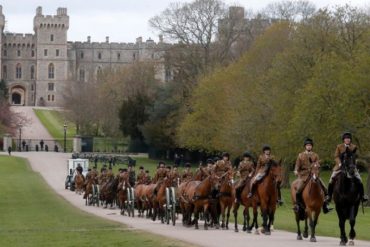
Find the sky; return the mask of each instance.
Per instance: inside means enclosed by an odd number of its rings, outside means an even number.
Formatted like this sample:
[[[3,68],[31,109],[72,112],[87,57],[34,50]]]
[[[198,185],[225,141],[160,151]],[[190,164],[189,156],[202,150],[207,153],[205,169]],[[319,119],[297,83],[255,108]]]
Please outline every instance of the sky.
[[[135,42],[136,38],[141,36],[145,40],[151,38],[157,41],[159,36],[155,31],[149,27],[148,20],[152,17],[161,13],[172,2],[190,2],[190,0],[106,0],[102,1],[92,0],[1,0],[0,4],[2,5],[6,21],[6,26],[5,31],[20,33],[33,33],[33,18],[35,14],[37,6],[42,6],[44,15],[55,15],[57,7],[66,7],[70,20],[70,27],[68,31],[68,41],[86,41],[87,36],[91,36],[91,42],[104,42],[106,36],[109,36],[111,42]],[[249,10],[256,12],[262,9],[269,3],[274,2],[274,0],[223,0],[228,5],[235,5],[242,6]],[[322,7],[348,4],[359,7],[370,6],[370,0],[354,0],[350,1],[342,0],[311,0],[318,8]]]

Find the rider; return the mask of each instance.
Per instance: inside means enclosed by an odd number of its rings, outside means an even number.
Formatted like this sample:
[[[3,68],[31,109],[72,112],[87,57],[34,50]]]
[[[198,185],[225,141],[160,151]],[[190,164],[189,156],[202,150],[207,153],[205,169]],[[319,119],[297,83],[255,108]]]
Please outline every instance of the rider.
[[[178,183],[180,182],[180,174],[179,174],[177,165],[174,165],[173,169],[172,170],[171,177],[173,182],[177,184]]]
[[[144,167],[142,166],[139,167],[139,172],[137,176],[136,183],[139,184],[144,184],[145,174]]]
[[[230,161],[230,157],[229,153],[225,152],[222,155],[222,159],[217,161],[215,165],[213,170],[214,172],[217,176],[221,176],[227,172],[229,172],[232,170],[232,166]]]
[[[336,176],[341,172],[341,158],[346,151],[347,149],[353,153],[354,154],[356,153],[357,147],[356,145],[352,143],[352,135],[350,132],[347,132],[343,133],[342,138],[343,143],[337,145],[335,153],[335,167],[333,168],[333,172],[330,178],[328,186],[328,195],[326,198],[326,202],[330,202],[332,198],[333,190],[334,185]],[[355,176],[359,185],[360,191],[360,195],[363,202],[365,202],[369,199],[367,195],[365,195],[361,177],[357,169],[355,169]]]
[[[127,169],[129,176],[129,182],[132,187],[135,185],[135,181],[136,177],[135,170],[134,170],[132,165],[130,163],[128,166],[128,171]]]
[[[304,205],[302,195],[302,193],[308,181],[308,180],[312,166],[315,162],[319,162],[319,157],[316,153],[312,151],[313,147],[313,140],[307,137],[304,142],[304,147],[306,151],[299,153],[296,161],[294,173],[298,178],[298,182],[296,194],[296,204],[294,208],[295,212],[304,211]],[[326,197],[327,195],[327,189],[320,177],[319,179],[319,183]],[[326,215],[330,210],[326,202],[324,202],[323,207],[323,211]]]
[[[77,172],[81,175],[82,175],[83,169],[84,168],[82,168],[80,163],[78,163],[76,169]]]
[[[186,163],[185,165],[185,169],[181,177],[181,182],[185,182],[192,181],[193,177],[193,173],[190,169],[191,167],[190,163]]]
[[[202,181],[209,176],[210,172],[209,172],[207,167],[205,166],[207,165],[201,162],[199,165],[199,166],[196,171],[194,177],[196,179],[200,179],[200,181]]]
[[[158,167],[157,171],[154,178],[154,181],[156,181],[156,186],[154,190],[154,191],[155,196],[157,192],[160,185],[164,180],[167,176],[167,171],[165,167],[165,163],[162,161],[160,161]]]
[[[144,184],[148,184],[147,185],[151,183],[152,181],[151,182],[151,177],[149,171],[150,170],[145,170]]]
[[[254,177],[252,181],[250,189],[250,193],[248,194],[248,198],[252,197],[254,193],[256,188],[256,184],[261,181],[265,177],[266,173],[267,166],[266,166],[269,162],[274,160],[275,158],[271,153],[271,147],[268,145],[264,145],[262,149],[263,153],[259,156],[256,169],[257,174]],[[277,185],[278,195],[278,204],[282,204],[281,196],[280,187],[281,186]]]
[[[109,182],[113,180],[114,179],[114,175],[112,170],[112,166],[109,166],[108,172],[106,174],[106,181]]]
[[[255,170],[255,164],[253,160],[253,158],[250,152],[246,151],[243,155],[243,160],[239,163],[238,172],[240,176],[240,179],[235,186],[236,197],[235,200],[236,203],[240,203],[241,199],[241,194],[248,180],[253,174]]]

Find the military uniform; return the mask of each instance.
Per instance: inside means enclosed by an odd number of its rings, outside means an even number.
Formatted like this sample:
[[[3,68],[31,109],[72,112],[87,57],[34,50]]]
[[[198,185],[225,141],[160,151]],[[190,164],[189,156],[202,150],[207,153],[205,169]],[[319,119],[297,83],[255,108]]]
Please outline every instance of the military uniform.
[[[192,181],[193,179],[193,173],[190,169],[189,171],[184,171],[181,177],[181,182],[185,182]]]
[[[249,177],[250,178],[251,177],[255,170],[255,166],[254,162],[250,159],[246,160],[244,160],[239,163],[238,171],[237,173],[240,177],[236,185],[235,184],[236,198],[236,202],[240,201],[241,199],[241,195],[242,191],[246,184]]]
[[[228,160],[229,161],[222,160],[218,160],[216,163],[214,168],[213,171],[217,176],[221,176],[225,174],[226,172],[230,172],[232,170],[232,166],[230,161]]]
[[[132,187],[135,185],[136,179],[136,175],[134,170],[132,170],[128,172],[129,174],[129,182]]]
[[[146,175],[144,171],[141,171],[137,176],[136,182],[138,183],[136,184],[144,184],[145,182],[145,177]]]
[[[159,187],[164,180],[167,176],[167,172],[165,168],[161,169],[158,169],[154,178],[155,183],[156,181],[156,186],[154,190],[154,194],[156,195]]]

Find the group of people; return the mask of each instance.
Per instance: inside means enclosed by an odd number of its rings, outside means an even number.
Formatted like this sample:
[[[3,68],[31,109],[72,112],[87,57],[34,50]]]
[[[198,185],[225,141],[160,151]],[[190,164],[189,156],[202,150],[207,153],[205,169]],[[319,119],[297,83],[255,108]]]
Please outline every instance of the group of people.
[[[128,165],[128,169],[119,169],[118,177],[128,174],[129,178],[129,182],[132,187],[139,184],[145,184],[156,183],[155,193],[163,179],[170,178],[178,184],[185,181],[202,180],[211,174],[221,176],[226,173],[233,173],[238,180],[235,184],[235,202],[241,201],[241,192],[246,185],[250,186],[250,192],[247,197],[251,197],[255,194],[256,187],[266,174],[266,167],[272,162],[276,163],[275,158],[271,153],[271,146],[265,145],[262,149],[262,153],[258,158],[257,163],[255,163],[252,154],[248,151],[243,154],[243,158],[240,162],[238,167],[233,169],[228,152],[222,154],[222,158],[208,159],[205,163],[201,163],[194,174],[191,170],[191,165],[187,163],[184,170],[180,175],[177,166],[167,166],[163,161],[159,162],[155,175],[151,178],[148,170],[144,171],[144,167],[140,166],[137,176],[132,165]],[[311,169],[312,165],[319,162],[319,155],[313,151],[314,141],[308,138],[303,142],[304,151],[298,154],[295,166],[294,173],[298,178],[299,182],[297,187],[295,211],[301,210],[304,206],[302,199],[302,192],[307,182]],[[324,213],[329,212],[328,204],[331,200],[336,176],[341,172],[341,159],[343,155],[348,149],[355,154],[358,148],[352,142],[352,137],[351,133],[347,132],[342,135],[342,143],[337,146],[335,153],[335,166],[327,188],[320,178],[320,184],[325,196],[325,202],[323,208]],[[99,181],[99,184],[113,180],[115,176],[112,171],[112,166],[102,166],[99,176],[95,165],[88,173],[86,177],[87,182],[92,176]],[[368,200],[367,195],[365,195],[360,175],[356,169],[355,177],[360,185],[362,202]],[[278,196],[278,203],[282,204],[280,189],[280,183],[277,184]]]

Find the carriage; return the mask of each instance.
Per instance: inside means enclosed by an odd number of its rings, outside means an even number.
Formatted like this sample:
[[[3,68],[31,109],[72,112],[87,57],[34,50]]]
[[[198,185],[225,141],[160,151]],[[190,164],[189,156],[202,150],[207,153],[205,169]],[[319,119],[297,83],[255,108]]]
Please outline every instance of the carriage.
[[[88,171],[89,164],[89,160],[87,159],[68,159],[67,164],[67,174],[65,182],[65,189],[69,189],[72,191],[76,190],[75,189],[74,179],[76,174],[77,174],[76,168],[80,165],[84,171],[82,173],[85,177]]]

